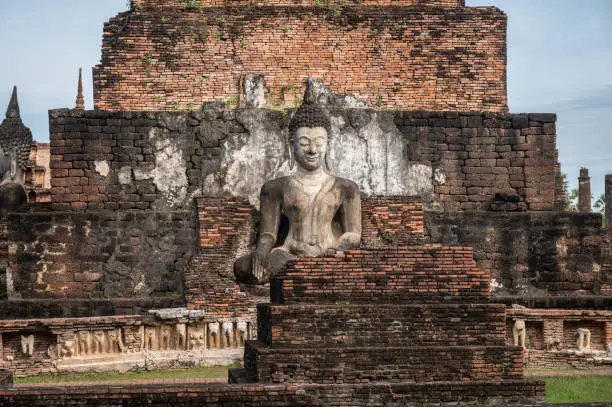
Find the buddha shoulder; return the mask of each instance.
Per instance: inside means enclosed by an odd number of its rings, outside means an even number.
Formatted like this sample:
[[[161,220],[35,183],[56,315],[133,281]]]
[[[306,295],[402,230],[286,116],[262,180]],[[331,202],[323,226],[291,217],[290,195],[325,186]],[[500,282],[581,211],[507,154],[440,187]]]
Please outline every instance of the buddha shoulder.
[[[336,177],[336,185],[340,190],[342,195],[347,198],[352,198],[360,196],[360,191],[358,185],[354,182],[350,180],[344,178]]]
[[[289,181],[290,177],[288,176],[273,179],[265,182],[261,189],[261,196],[273,196],[281,193],[285,188]]]

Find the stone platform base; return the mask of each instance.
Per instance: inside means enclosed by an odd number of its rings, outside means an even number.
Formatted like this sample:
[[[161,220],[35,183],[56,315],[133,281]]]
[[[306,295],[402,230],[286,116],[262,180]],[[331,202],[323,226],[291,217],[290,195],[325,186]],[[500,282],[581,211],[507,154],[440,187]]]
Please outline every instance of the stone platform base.
[[[525,401],[543,393],[544,383],[539,381],[519,380],[508,380],[500,382],[441,383],[429,384],[399,384],[383,383],[359,385],[185,385],[113,386],[112,388],[100,386],[36,388],[0,389],[0,406],[82,406],[101,405],[140,406],[272,406],[278,407],[303,406],[394,406],[422,407],[448,405],[482,406],[492,404],[509,406],[514,405],[535,405]],[[491,388],[495,395],[491,396]]]

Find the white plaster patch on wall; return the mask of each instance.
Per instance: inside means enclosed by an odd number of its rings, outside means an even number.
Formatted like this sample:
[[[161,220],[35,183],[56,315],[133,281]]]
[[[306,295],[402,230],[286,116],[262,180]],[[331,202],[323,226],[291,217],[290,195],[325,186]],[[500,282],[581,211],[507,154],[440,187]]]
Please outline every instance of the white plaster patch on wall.
[[[130,166],[122,166],[117,174],[119,183],[122,185],[128,185],[132,183],[132,170]]]
[[[440,168],[436,168],[433,174],[433,178],[436,184],[441,185],[445,185],[446,183],[446,175],[444,171]]]
[[[407,141],[395,127],[384,131],[375,113],[372,120],[358,130],[346,125],[345,120],[342,116],[331,116],[332,132],[329,140],[328,159],[331,174],[353,180],[365,195],[389,195],[421,196],[425,202],[433,195],[433,170],[431,166],[423,163],[411,162],[406,159]],[[203,195],[219,196],[226,194],[248,198],[254,206],[259,207],[259,191],[265,181],[290,174],[289,163],[289,146],[286,133],[265,117],[264,112],[255,110],[246,110],[239,113],[239,121],[250,133],[231,134],[222,143],[220,170],[207,176],[203,182]]]
[[[185,202],[188,186],[186,160],[183,156],[182,150],[173,139],[172,140],[167,131],[154,128],[149,132],[149,139],[154,142],[155,150],[155,166],[147,174],[142,171],[138,173],[138,178],[143,179],[152,178],[153,182],[164,197],[168,205],[172,207],[179,206]]]
[[[107,177],[110,171],[110,167],[107,161],[103,160],[96,160],[94,163],[95,167],[95,171],[100,175],[104,177]]]
[[[248,198],[252,205],[259,208],[259,191],[265,181],[290,174],[287,149],[288,147],[286,134],[277,127],[270,126],[264,115],[263,111],[255,110],[241,111],[240,122],[251,134],[231,134],[223,142],[220,169],[217,173],[208,175],[203,183],[203,195],[216,195],[229,194]]]
[[[502,283],[498,281],[494,278],[493,277],[490,281],[489,292],[493,294],[494,293],[503,288],[503,287]]]

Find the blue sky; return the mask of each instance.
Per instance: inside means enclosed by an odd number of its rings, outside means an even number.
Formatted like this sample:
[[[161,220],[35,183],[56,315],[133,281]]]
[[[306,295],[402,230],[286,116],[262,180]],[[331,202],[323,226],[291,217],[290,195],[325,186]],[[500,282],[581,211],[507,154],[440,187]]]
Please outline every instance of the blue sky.
[[[497,6],[509,15],[508,38],[508,90],[510,111],[514,113],[527,112],[554,112],[558,114],[557,132],[562,170],[568,174],[571,185],[576,186],[579,167],[584,166],[590,169],[593,195],[597,198],[603,191],[604,173],[612,173],[612,134],[610,122],[612,118],[612,0],[605,0],[466,0],[469,6]],[[20,2],[0,1],[0,114],[2,119],[14,83],[18,86],[22,116],[37,140],[48,141],[48,109],[74,106],[75,101],[78,67],[83,67],[86,108],[92,108],[91,67],[99,62],[103,22],[126,8],[126,0],[29,0]]]

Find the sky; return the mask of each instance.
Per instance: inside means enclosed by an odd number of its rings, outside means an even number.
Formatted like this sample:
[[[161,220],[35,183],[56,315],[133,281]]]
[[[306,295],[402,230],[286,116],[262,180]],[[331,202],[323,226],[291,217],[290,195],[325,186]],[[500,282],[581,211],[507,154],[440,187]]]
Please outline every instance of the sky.
[[[508,86],[509,106],[511,113],[534,112],[554,112],[558,114],[557,139],[562,171],[566,173],[571,187],[576,187],[579,167],[589,167],[593,194],[596,200],[604,191],[604,174],[612,172],[612,146],[609,121],[612,117],[612,0],[466,0],[467,6],[497,6],[508,14]],[[17,84],[22,117],[38,141],[48,141],[48,109],[74,107],[79,67],[83,68],[85,107],[91,110],[93,93],[91,67],[99,63],[104,22],[126,8],[126,0],[42,0],[14,1],[0,0],[0,120],[4,116],[13,86]]]

